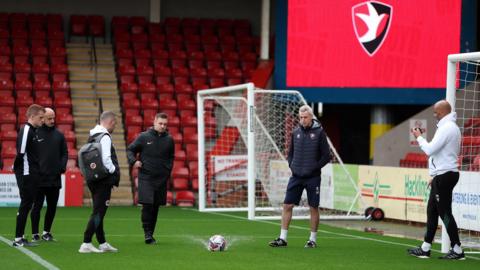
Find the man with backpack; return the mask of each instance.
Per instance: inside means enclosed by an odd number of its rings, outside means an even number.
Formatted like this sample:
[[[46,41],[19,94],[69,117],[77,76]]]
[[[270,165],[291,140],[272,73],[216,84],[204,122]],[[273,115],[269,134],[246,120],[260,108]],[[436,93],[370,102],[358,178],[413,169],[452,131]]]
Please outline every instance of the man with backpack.
[[[79,250],[80,253],[88,253],[117,252],[118,250],[106,242],[103,221],[105,215],[108,208],[112,188],[119,185],[120,177],[120,172],[117,157],[114,146],[112,143],[111,134],[114,130],[116,125],[116,115],[110,111],[104,111],[100,117],[100,124],[94,127],[90,132],[90,136],[86,145],[79,150],[79,164],[92,196],[93,204],[93,210],[84,233],[84,239]],[[92,238],[95,233],[99,246],[98,250],[92,243]],[[97,144],[100,148],[99,151],[84,152],[83,148],[98,149]],[[92,170],[96,173],[84,173]],[[96,161],[95,157],[99,157],[100,161]]]
[[[170,177],[173,166],[175,146],[173,139],[169,134],[167,130],[168,119],[166,113],[158,113],[155,117],[153,127],[142,133],[127,147],[127,155],[130,165],[139,167],[138,187],[139,203],[143,205],[141,218],[144,231],[145,239],[145,244],[155,244],[156,242],[153,236],[157,220],[159,205],[166,205],[167,189],[167,182]],[[137,160],[137,154],[139,154],[139,159]]]
[[[55,128],[55,112],[50,108],[45,108],[44,125],[38,129],[38,138],[44,142],[39,146],[40,152],[39,158],[40,170],[40,178],[38,190],[31,214],[32,234],[32,242],[43,240],[46,241],[54,241],[53,237],[51,233],[51,229],[55,215],[61,186],[61,174],[65,172],[68,158],[68,152],[65,137],[59,130]],[[44,221],[44,227],[42,235],[39,234],[39,229],[40,215],[45,199],[47,202],[47,208]]]

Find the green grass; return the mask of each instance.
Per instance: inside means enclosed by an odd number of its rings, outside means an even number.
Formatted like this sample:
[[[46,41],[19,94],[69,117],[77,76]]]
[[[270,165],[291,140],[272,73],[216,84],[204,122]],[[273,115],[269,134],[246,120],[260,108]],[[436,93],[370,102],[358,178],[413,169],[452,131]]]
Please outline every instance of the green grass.
[[[140,217],[140,207],[111,207],[108,211],[105,220],[105,228],[107,241],[119,249],[119,253],[99,254],[79,254],[78,250],[83,238],[83,233],[91,208],[58,208],[52,235],[59,241],[51,243],[42,242],[40,246],[29,249],[60,269],[113,269],[117,270],[138,269],[353,269],[357,270],[366,269],[436,269],[477,269],[480,261],[471,258],[464,261],[442,261],[435,258],[441,254],[434,252],[431,259],[425,260],[407,256],[405,251],[408,246],[419,245],[418,241],[377,235],[325,226],[321,225],[318,237],[318,249],[303,249],[309,233],[308,221],[293,221],[290,229],[287,248],[270,248],[266,243],[279,235],[279,222],[248,221],[244,219],[245,214],[227,214],[199,213],[195,209],[161,208],[155,236],[159,244],[151,246],[144,245]],[[0,269],[45,269],[18,250],[0,242]],[[13,238],[16,208],[0,208],[0,235],[9,239]],[[203,243],[213,234],[223,234],[230,243],[227,251],[214,253],[207,251]],[[30,233],[30,223],[25,231]],[[434,246],[437,251],[439,246]]]

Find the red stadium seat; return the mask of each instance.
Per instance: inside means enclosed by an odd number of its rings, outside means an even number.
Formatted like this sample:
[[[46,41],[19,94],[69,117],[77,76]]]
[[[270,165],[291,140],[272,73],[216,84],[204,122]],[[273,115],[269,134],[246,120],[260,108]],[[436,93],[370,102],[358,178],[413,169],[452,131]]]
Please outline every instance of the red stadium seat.
[[[42,97],[37,97],[34,102],[42,106],[47,107],[51,107],[53,104],[52,98],[51,98],[47,96],[40,96]]]
[[[2,95],[1,97],[0,95],[0,106],[2,106],[13,107],[15,104],[15,99],[11,96],[6,96]]]
[[[181,118],[181,122],[182,126],[187,127],[196,127],[197,125],[197,120],[196,116],[186,116]]]
[[[157,110],[159,108],[159,104],[157,100],[155,99],[145,99],[141,100],[141,107],[145,109],[153,109]]]
[[[184,207],[193,207],[195,204],[195,197],[193,193],[194,192],[184,190],[176,192],[175,201],[177,206]]]
[[[57,124],[62,125],[73,125],[74,123],[74,119],[72,115],[70,114],[58,114],[57,112],[56,122]]]
[[[196,104],[194,100],[189,99],[186,99],[178,101],[178,106],[179,110],[187,110],[196,111]]]
[[[14,147],[10,147],[6,148],[2,147],[1,152],[1,158],[4,159],[12,159],[16,157],[16,149]]]
[[[195,144],[195,146],[198,142],[198,136],[196,131],[196,127],[195,127],[189,126],[191,127],[185,127],[184,130],[183,135],[184,133],[184,143],[187,144]],[[191,128],[194,130],[191,132],[185,132],[187,128]],[[193,150],[191,149],[186,149],[188,154],[189,151],[188,150]]]
[[[16,62],[14,66],[14,72],[17,73],[30,73],[31,71],[31,65],[29,63],[23,62]],[[17,56],[16,60],[21,58],[19,58]]]
[[[164,100],[160,100],[160,104],[159,102],[160,108],[162,110],[176,110],[177,108],[177,102],[174,100],[170,100],[166,99]]]
[[[51,67],[51,73],[58,74],[68,74],[68,66],[65,64],[52,64]]]
[[[52,87],[52,88],[54,92],[61,91],[70,91],[70,87],[69,82],[65,81],[54,81]]]
[[[29,106],[32,104],[33,104],[33,98],[29,95],[27,96],[18,96],[16,100],[16,106],[28,107]]]
[[[137,67],[136,72],[138,75],[149,75],[153,76],[154,72],[153,68],[150,66],[144,65],[140,66],[139,67],[137,63]]]
[[[68,74],[52,74],[52,79],[53,83],[58,82],[63,82],[68,81]]]
[[[138,115],[134,115],[125,118],[125,122],[127,126],[142,126],[143,122],[143,120],[142,116]]]
[[[155,67],[154,73],[156,74],[154,75],[160,76],[167,77],[171,76],[172,72],[170,68],[171,67],[159,66],[157,67]],[[168,80],[169,81],[170,81],[169,77]]]
[[[87,23],[88,19],[87,16],[79,15],[71,15],[70,20],[70,35],[79,36],[86,36],[88,32],[88,27]]]
[[[15,142],[17,138],[17,131],[15,130],[3,130],[1,131],[0,132],[0,141],[2,141],[2,147],[4,147],[7,145],[6,142],[9,141]],[[12,146],[15,147],[15,145]]]
[[[54,106],[57,108],[61,107],[64,108],[70,108],[72,107],[72,103],[70,98],[56,98],[54,101]]]
[[[95,37],[104,37],[105,33],[105,24],[104,17],[99,15],[92,15],[88,16],[88,30],[89,34]]]
[[[125,109],[139,109],[140,107],[140,101],[137,99],[132,99],[128,100],[124,100],[122,104]]]
[[[34,64],[32,69],[33,73],[44,73],[48,74],[50,72],[50,68],[48,64],[46,63],[36,63],[38,64]]]
[[[148,49],[139,49],[135,51],[134,52],[134,57],[137,58],[151,58],[152,56],[152,54],[150,50]]]
[[[75,133],[72,131],[65,131],[64,134],[66,141],[69,142],[67,141],[74,142],[74,144],[76,139],[75,137]]]
[[[40,91],[50,91],[51,89],[51,85],[49,81],[36,81],[33,86],[33,88],[35,92]]]
[[[17,80],[15,83],[15,89],[16,91],[23,90],[31,91],[33,87],[32,84],[33,83],[29,80]]]

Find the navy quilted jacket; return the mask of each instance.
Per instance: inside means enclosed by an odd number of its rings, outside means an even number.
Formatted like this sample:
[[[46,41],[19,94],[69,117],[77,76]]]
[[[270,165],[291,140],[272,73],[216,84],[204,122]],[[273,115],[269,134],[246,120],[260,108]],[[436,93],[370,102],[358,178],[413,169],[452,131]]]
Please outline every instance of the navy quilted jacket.
[[[293,176],[301,178],[309,178],[315,176],[320,176],[322,167],[326,165],[331,159],[329,147],[325,133],[321,125],[317,120],[313,120],[313,124],[311,127],[305,128],[301,125],[293,130],[288,155],[288,160],[289,166],[292,172]]]

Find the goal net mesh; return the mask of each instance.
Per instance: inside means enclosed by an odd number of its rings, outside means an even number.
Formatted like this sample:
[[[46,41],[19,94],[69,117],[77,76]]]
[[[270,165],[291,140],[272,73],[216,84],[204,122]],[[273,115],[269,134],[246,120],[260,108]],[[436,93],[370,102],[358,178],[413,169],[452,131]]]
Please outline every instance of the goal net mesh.
[[[458,226],[460,230],[460,234],[462,245],[471,251],[480,251],[480,147],[480,89],[479,62],[480,58],[470,60],[457,62],[455,73],[455,91],[455,110],[457,114],[457,123],[461,130],[462,136],[461,152],[459,157],[460,175],[460,180],[453,192],[453,197],[452,210]]]
[[[257,89],[254,93],[254,104],[255,108],[250,121],[247,116],[248,104],[246,89],[238,89],[219,94],[203,94],[198,102],[203,102],[203,106],[204,134],[198,134],[205,139],[205,188],[206,208],[220,210],[248,208],[248,180],[247,153],[249,124],[253,128],[255,145],[254,179],[255,183],[255,216],[258,218],[279,217],[288,181],[291,175],[286,159],[293,129],[298,126],[298,112],[300,107],[306,104],[300,93],[293,91],[278,91]],[[340,158],[330,143],[332,162],[322,169],[322,179],[320,191],[321,202],[320,207],[322,216],[353,216],[363,212],[364,207],[361,203],[356,183],[349,174],[348,169],[339,163]],[[304,191],[299,207],[294,208],[294,216],[299,217],[308,217],[307,197]],[[339,171],[336,181],[333,180],[332,173],[334,169]]]

